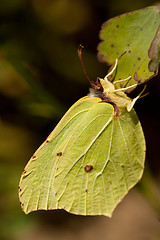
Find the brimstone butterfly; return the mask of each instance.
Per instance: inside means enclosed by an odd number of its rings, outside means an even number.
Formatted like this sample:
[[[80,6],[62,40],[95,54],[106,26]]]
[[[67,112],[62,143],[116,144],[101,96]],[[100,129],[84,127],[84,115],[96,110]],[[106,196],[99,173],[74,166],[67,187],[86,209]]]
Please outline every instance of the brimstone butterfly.
[[[111,83],[107,78],[116,70],[117,60],[115,66],[104,79],[99,78],[96,83],[92,83],[92,87],[89,95],[78,100],[67,112],[50,135],[31,158],[25,168],[20,180],[19,189],[19,196],[22,207],[25,213],[38,210],[64,209],[71,213],[83,215],[102,215],[111,216],[114,209],[121,200],[127,193],[140,179],[143,173],[145,156],[145,141],[140,122],[133,108],[134,103],[139,97],[132,100],[124,93],[128,88],[117,89],[116,85],[118,81]]]

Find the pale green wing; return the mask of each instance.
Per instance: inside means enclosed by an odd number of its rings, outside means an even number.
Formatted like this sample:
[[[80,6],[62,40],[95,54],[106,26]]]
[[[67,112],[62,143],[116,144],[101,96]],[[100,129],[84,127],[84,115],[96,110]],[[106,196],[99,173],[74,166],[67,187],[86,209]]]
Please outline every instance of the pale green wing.
[[[53,181],[55,170],[55,165],[58,159],[61,158],[61,154],[63,154],[63,151],[68,143],[68,142],[72,136],[74,131],[86,115],[94,105],[102,100],[98,98],[92,98],[84,97],[74,104],[64,116],[57,126],[46,140],[35,153],[31,158],[24,170],[23,174],[22,174],[19,186],[19,196],[22,207],[25,213],[28,213],[40,209],[58,209],[58,203],[55,197],[53,186]]]
[[[132,187],[138,182],[142,175],[144,167],[145,153],[145,142],[143,132],[140,123],[136,114],[133,109],[131,112],[124,111],[120,116],[113,119],[113,108],[111,104],[105,103],[97,103],[88,112],[84,120],[77,127],[74,131],[65,149],[59,150],[63,152],[63,154],[57,162],[54,183],[54,189],[56,198],[60,207],[71,213],[83,215],[102,215],[111,216],[113,211],[116,206],[129,190]]]

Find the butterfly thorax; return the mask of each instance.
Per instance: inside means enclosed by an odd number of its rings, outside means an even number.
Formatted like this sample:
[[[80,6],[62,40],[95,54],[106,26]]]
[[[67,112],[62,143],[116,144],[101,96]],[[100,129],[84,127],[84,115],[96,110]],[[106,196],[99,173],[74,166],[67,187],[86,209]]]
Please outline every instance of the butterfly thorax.
[[[99,80],[102,86],[103,90],[103,91],[100,96],[100,93],[99,96],[100,98],[102,94],[102,99],[105,96],[109,101],[107,102],[111,102],[115,104],[120,111],[121,111],[126,108],[129,112],[132,108],[133,106],[133,100],[127,96],[124,92],[119,89],[116,89],[114,84],[110,82],[107,78],[101,79],[103,78],[99,78]],[[92,90],[91,93],[92,95]]]

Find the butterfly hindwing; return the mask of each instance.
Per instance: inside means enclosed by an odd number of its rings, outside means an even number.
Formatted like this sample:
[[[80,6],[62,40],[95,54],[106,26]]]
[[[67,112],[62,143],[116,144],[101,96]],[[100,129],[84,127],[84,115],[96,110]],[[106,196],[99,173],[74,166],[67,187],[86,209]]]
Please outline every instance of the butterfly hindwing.
[[[111,104],[107,103],[96,103],[83,119],[83,121],[78,125],[64,150],[62,157],[57,161],[54,182],[54,189],[56,198],[60,208],[63,208],[71,213],[83,215],[102,215],[111,216],[114,209],[120,200],[125,196],[129,189],[137,183],[141,176],[144,168],[145,150],[145,142],[141,126],[137,116],[133,109],[130,113],[126,110],[118,117],[113,118],[113,108]]]

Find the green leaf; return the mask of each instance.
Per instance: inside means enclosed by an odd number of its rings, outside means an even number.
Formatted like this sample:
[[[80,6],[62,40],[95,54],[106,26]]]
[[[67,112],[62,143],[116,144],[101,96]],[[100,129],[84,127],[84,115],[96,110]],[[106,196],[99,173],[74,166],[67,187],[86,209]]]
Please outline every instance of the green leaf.
[[[126,78],[130,76],[132,77],[130,81],[126,81],[117,84],[118,87],[123,87],[130,86],[136,83],[143,83],[147,80],[154,76],[157,72],[160,60],[159,61],[160,49],[159,44],[160,40],[159,27],[160,23],[159,6],[153,6],[144,9],[124,14],[111,19],[106,22],[102,25],[102,29],[100,33],[100,37],[102,41],[98,47],[98,55],[99,59],[106,62],[110,65],[114,63],[117,58],[119,59],[117,70],[114,81]]]
[[[128,111],[124,108],[119,116],[115,117],[114,109],[112,105],[102,101],[97,97],[84,97],[72,106],[65,115],[51,134],[33,156],[25,168],[20,181],[19,190],[20,199],[22,207],[25,213],[40,209],[52,209],[63,208],[67,211],[75,214],[86,215],[102,215],[111,216],[114,209],[127,192],[132,187],[138,182],[142,175],[144,166],[145,152],[145,141],[140,123],[134,110]]]
[[[152,72],[156,71],[159,67],[160,59],[160,25],[158,29],[158,30],[155,36],[155,38],[154,38],[149,50],[148,54],[151,59],[151,61],[149,63],[149,70]]]

